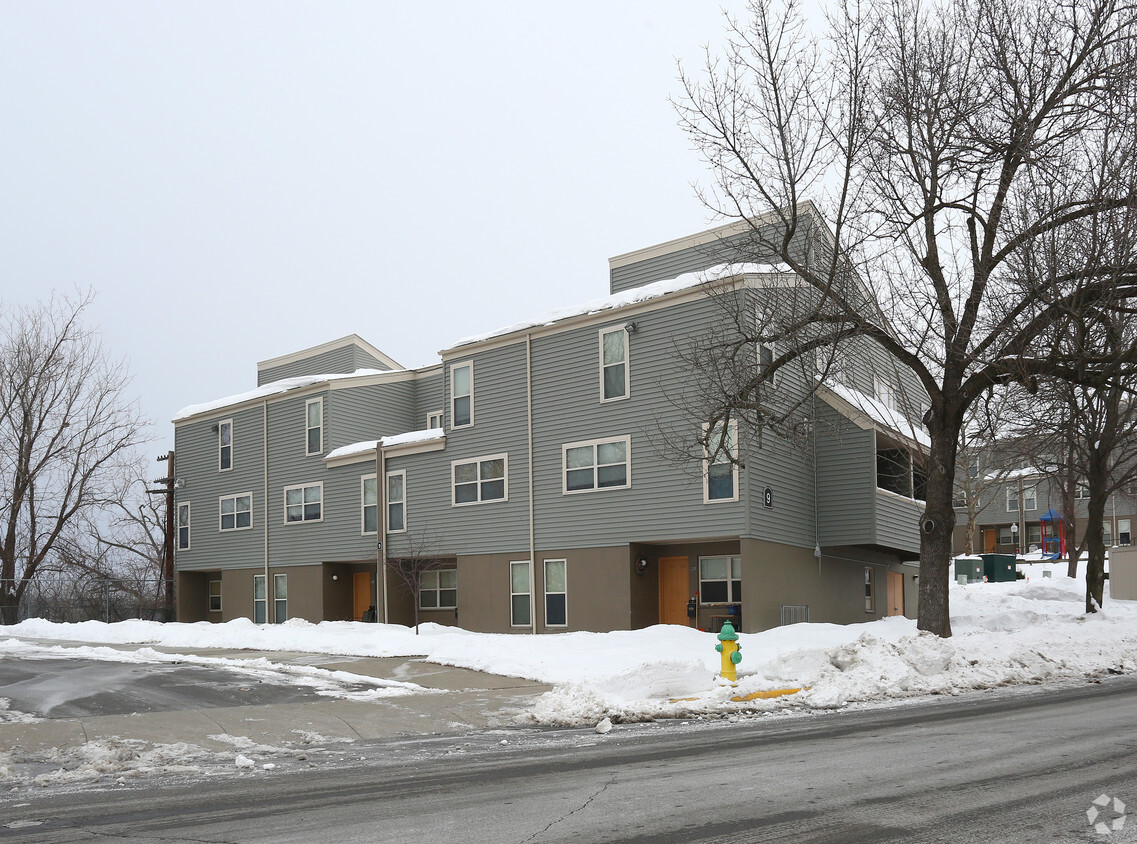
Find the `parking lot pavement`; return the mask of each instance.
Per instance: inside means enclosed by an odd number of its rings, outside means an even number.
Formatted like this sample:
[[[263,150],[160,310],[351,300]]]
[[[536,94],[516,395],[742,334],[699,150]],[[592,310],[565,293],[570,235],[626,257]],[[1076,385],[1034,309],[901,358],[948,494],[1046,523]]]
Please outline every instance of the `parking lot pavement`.
[[[458,734],[512,724],[516,715],[550,686],[519,679],[432,664],[413,658],[376,658],[296,653],[153,648],[164,653],[250,661],[263,658],[277,665],[304,666],[418,685],[423,690],[370,699],[355,699],[285,681],[258,681],[236,669],[189,663],[122,663],[81,659],[0,659],[0,699],[7,698],[8,717],[0,710],[0,746],[18,755],[106,740],[131,740],[167,744],[181,742],[215,750],[232,749],[234,736],[273,746],[295,741],[297,735],[312,734],[332,742],[405,736]],[[13,713],[28,715],[19,721]]]

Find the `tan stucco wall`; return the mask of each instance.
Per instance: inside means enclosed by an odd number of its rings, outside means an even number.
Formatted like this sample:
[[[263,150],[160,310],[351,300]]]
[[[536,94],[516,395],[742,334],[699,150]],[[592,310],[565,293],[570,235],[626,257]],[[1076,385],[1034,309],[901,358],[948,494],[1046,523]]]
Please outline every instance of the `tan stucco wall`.
[[[220,577],[217,573],[193,571],[178,571],[176,578],[175,588],[176,600],[176,620],[188,623],[208,620],[221,621],[220,615],[216,613],[208,613],[208,581]]]

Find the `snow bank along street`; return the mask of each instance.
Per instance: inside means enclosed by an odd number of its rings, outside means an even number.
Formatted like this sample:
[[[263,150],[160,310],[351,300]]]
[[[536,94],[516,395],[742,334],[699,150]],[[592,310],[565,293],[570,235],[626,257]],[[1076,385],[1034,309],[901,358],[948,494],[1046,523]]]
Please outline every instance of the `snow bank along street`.
[[[221,624],[161,624],[144,622],[57,624],[31,619],[0,633],[0,660],[46,656],[157,663],[191,659],[162,653],[154,647],[201,649],[217,648],[377,657],[423,656],[427,662],[534,680],[554,685],[514,719],[517,726],[594,726],[606,718],[616,723],[668,718],[714,717],[786,711],[805,712],[1013,685],[1137,672],[1137,602],[1106,600],[1103,612],[1084,615],[1084,580],[1066,578],[1055,564],[1052,578],[1042,578],[1043,566],[1027,566],[1029,581],[951,586],[953,638],[946,640],[916,632],[915,622],[898,616],[860,625],[799,624],[741,636],[742,660],[735,688],[715,678],[719,665],[715,635],[683,627],[662,625],[635,631],[541,635],[480,634],[436,625],[423,625],[421,636],[404,627],[344,622],[313,624],[296,620],[273,626],[258,626],[244,619]],[[270,655],[253,659],[193,657],[194,661],[251,673],[264,681],[309,685],[324,697],[363,700],[438,693],[423,686],[274,661]],[[33,722],[37,715],[16,710],[0,690],[0,735],[6,722]],[[750,702],[731,700],[754,692],[788,687],[806,687],[796,695]],[[17,781],[13,761],[0,744],[0,783]],[[195,748],[148,748],[145,752],[192,758]],[[234,748],[256,744],[246,737],[230,736]],[[105,645],[144,645],[127,652]],[[114,773],[116,765],[104,760],[104,773]],[[61,641],[54,647],[25,639]]]

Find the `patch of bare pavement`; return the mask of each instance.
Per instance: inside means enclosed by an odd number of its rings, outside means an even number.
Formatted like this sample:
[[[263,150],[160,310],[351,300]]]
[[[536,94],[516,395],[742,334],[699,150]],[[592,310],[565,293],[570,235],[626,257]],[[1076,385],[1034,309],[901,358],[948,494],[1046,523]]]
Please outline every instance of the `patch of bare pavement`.
[[[0,659],[0,799],[31,787],[125,784],[137,778],[205,776],[339,764],[372,756],[380,745],[398,745],[400,740],[512,733],[532,700],[551,687],[530,681],[434,664],[415,658],[349,657],[303,653],[153,648],[161,653],[187,656],[187,662],[151,663],[117,662],[79,658]],[[289,675],[256,668],[259,659],[296,671],[301,679],[309,668],[334,673],[334,688],[290,681]],[[240,661],[233,667],[192,662],[194,657]],[[420,689],[377,686],[361,677],[414,685]]]

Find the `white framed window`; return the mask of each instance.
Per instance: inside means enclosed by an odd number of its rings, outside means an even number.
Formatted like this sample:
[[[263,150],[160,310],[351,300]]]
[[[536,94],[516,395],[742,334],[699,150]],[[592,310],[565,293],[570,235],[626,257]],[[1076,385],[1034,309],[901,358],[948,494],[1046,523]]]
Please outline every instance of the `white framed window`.
[[[737,556],[711,556],[699,558],[699,596],[701,604],[714,604],[737,603],[741,601],[741,558]]]
[[[1074,498],[1077,500],[1086,500],[1090,498],[1088,484],[1082,480],[1075,483],[1075,491]]]
[[[775,387],[777,383],[776,373],[773,369],[773,363],[777,356],[775,343],[763,343],[759,342],[756,349],[759,377],[762,383],[768,384]]]
[[[219,501],[220,531],[228,531],[248,529],[252,527],[252,493],[221,497]]]
[[[1033,546],[1037,549],[1042,544],[1041,533],[1041,525],[1037,523],[1027,524],[1027,538],[1026,543],[1028,547]]]
[[[406,531],[406,473],[404,469],[387,473],[386,479],[387,487],[386,505],[387,509],[387,531],[391,533],[400,533]]]
[[[897,405],[897,401],[896,392],[893,386],[885,379],[880,376],[874,376],[874,397],[889,409],[896,409]]]
[[[871,613],[875,610],[874,591],[874,568],[867,565],[864,569],[864,590],[865,612]]]
[[[261,624],[267,623],[266,579],[265,575],[259,574],[253,577],[254,581],[253,600],[254,604],[253,615],[254,623]]]
[[[1018,512],[1019,508],[1019,499],[1017,486],[1011,486],[1006,489],[1006,508],[1007,512]]]
[[[219,471],[228,471],[232,469],[233,447],[233,423],[231,419],[222,421],[218,425],[218,459]]]
[[[978,455],[972,456],[968,459],[968,477],[974,479],[978,477],[980,469],[980,460]]]
[[[500,454],[469,460],[452,462],[452,505],[456,506],[481,503],[491,501],[507,500],[508,487],[507,482],[508,454]]]
[[[190,503],[179,503],[177,510],[177,546],[178,550],[189,550],[191,546],[190,541],[191,514]]]
[[[567,560],[544,560],[545,622],[546,627],[567,627]]]
[[[274,588],[274,614],[273,623],[280,624],[287,620],[287,574],[273,574]]]
[[[512,627],[531,627],[532,613],[532,592],[531,588],[532,568],[530,560],[519,562],[510,562],[510,623]]]
[[[1103,542],[1107,548],[1112,546],[1112,521],[1108,519],[1103,521]]]
[[[453,568],[424,571],[419,573],[419,609],[457,609],[457,570]]]
[[[565,444],[562,448],[563,458],[563,494],[606,489],[630,488],[630,436]]]
[[[208,612],[218,613],[222,611],[222,580],[210,580],[208,586]]]
[[[1030,511],[1037,509],[1037,489],[1034,487],[1030,487],[1023,490],[1023,510]]]
[[[444,415],[442,411],[428,413],[426,427],[429,429],[439,429],[444,427]]]
[[[377,478],[375,474],[361,476],[361,535],[378,534],[378,509]]]
[[[450,366],[451,411],[451,428],[457,428],[473,425],[473,396],[474,384],[473,361],[460,363]]]
[[[1127,546],[1131,544],[1131,519],[1118,519],[1118,536],[1117,540],[1119,545]]]
[[[628,333],[622,325],[614,328],[602,329],[599,334],[600,383],[601,401],[609,401],[628,398],[629,352]]]
[[[323,398],[319,398],[306,401],[306,455],[322,454],[323,450]]]
[[[323,486],[322,482],[314,484],[284,487],[284,507],[285,523],[293,523],[322,521],[322,492]]]
[[[725,438],[719,435],[722,430],[720,425],[711,430],[709,423],[704,423],[703,428],[704,433],[709,433],[704,451],[706,458],[704,462],[704,504],[720,501],[737,501],[739,486],[737,456],[737,423],[732,420],[727,425]]]

